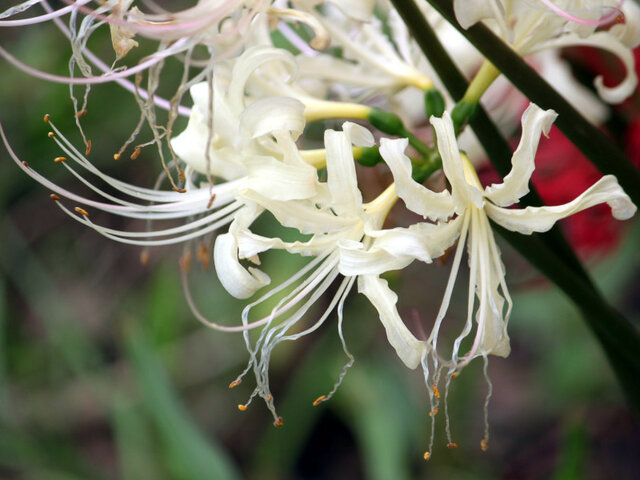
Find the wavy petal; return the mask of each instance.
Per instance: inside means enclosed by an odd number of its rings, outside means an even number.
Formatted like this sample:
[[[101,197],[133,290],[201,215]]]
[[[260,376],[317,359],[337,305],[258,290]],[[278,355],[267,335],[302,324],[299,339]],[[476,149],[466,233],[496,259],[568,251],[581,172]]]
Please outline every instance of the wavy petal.
[[[405,203],[410,210],[432,220],[447,219],[455,213],[455,202],[448,191],[434,192],[414,181],[412,177],[412,167],[410,159],[404,153],[408,144],[408,139],[393,139],[382,138],[380,142],[380,153],[391,170],[394,178],[397,194]]]
[[[389,342],[405,365],[414,370],[420,363],[427,350],[427,343],[419,340],[409,331],[398,314],[396,306],[398,297],[388,286],[387,281],[373,275],[367,275],[358,277],[358,286],[359,292],[364,294],[376,309],[386,332]]]
[[[326,130],[324,137],[326,152],[327,184],[332,197],[332,205],[338,214],[348,213],[353,214],[359,211],[362,204],[362,197],[357,185],[357,180],[351,140],[346,132],[339,132],[332,130]]]
[[[289,131],[295,139],[301,134],[304,129],[305,124],[304,111],[304,104],[298,100],[288,97],[268,97],[256,101],[244,110],[240,116],[240,137],[243,142],[268,134],[275,131]]]
[[[317,183],[317,171],[308,164],[295,165],[285,164],[271,157],[261,156],[253,156],[245,160],[248,170],[247,188],[253,190],[268,199],[286,201],[284,200],[304,199],[314,197]]]
[[[591,187],[578,197],[569,203],[560,206],[530,207],[523,209],[507,209],[495,206],[487,202],[485,206],[485,210],[489,217],[497,223],[510,230],[525,234],[547,231],[559,220],[597,204],[606,203],[612,208],[612,214],[616,219],[624,220],[633,216],[637,209],[628,196],[619,185],[616,178],[610,174],[603,177]]]
[[[557,114],[554,110],[542,110],[532,102],[522,115],[522,135],[518,146],[512,157],[512,169],[501,184],[494,184],[485,189],[485,196],[495,204],[501,206],[506,206],[518,203],[519,199],[529,191],[529,180],[536,166],[534,161],[540,138],[542,132],[546,137]]]

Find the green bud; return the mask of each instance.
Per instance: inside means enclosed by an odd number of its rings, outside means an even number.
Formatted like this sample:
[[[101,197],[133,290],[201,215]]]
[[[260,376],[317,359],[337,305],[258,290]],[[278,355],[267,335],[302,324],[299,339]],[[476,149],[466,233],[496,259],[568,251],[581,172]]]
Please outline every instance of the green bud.
[[[445,103],[444,99],[442,95],[438,90],[435,89],[425,90],[424,97],[424,103],[426,118],[429,119],[432,115],[436,117],[442,117],[445,110]]]
[[[372,125],[381,131],[388,134],[402,136],[406,135],[406,130],[400,118],[396,115],[376,108],[372,108],[370,114],[369,112],[368,120]]]
[[[383,161],[379,151],[378,147],[362,147],[357,149],[354,153],[356,154],[355,157],[359,164],[366,167],[372,167]]]

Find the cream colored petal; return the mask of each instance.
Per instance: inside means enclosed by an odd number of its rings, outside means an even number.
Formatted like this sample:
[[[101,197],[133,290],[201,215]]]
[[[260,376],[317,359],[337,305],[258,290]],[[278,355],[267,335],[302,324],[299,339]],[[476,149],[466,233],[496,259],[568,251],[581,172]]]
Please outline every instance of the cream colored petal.
[[[359,212],[362,204],[362,197],[357,185],[357,180],[355,166],[355,162],[353,156],[352,144],[348,135],[344,132],[339,132],[332,130],[325,130],[324,140],[326,153],[327,183],[332,199],[332,208],[339,214]]]
[[[507,206],[518,202],[529,190],[529,181],[535,167],[534,161],[540,138],[541,133],[547,136],[553,122],[557,116],[556,112],[552,110],[543,110],[532,102],[522,115],[522,135],[518,146],[512,157],[512,169],[501,184],[494,184],[485,189],[485,196],[495,204],[501,206]]]
[[[396,309],[397,296],[388,286],[387,281],[373,275],[367,275],[358,277],[358,291],[366,296],[378,312],[380,320],[384,327],[390,344],[403,362],[408,368],[415,369],[420,363],[427,350],[427,343],[416,339],[403,322]]]
[[[494,0],[454,0],[453,3],[454,13],[458,21],[463,28],[466,29],[478,22],[486,19],[495,17],[494,11],[491,7],[490,2]]]
[[[469,183],[465,177],[463,166],[452,121],[449,113],[445,111],[441,119],[434,116],[432,116],[430,120],[435,132],[437,139],[437,146],[441,157],[444,172],[451,186],[451,195],[455,204],[455,212],[459,214],[470,204],[472,204],[479,208],[483,207],[482,192],[475,186]]]
[[[250,140],[270,133],[276,131],[289,131],[296,139],[305,128],[304,105],[298,100],[287,97],[269,97],[258,100],[245,109],[240,116],[240,131],[241,141],[245,143]]]
[[[559,220],[597,204],[606,203],[611,207],[613,216],[617,219],[624,220],[633,216],[637,209],[628,196],[619,185],[616,178],[610,174],[603,177],[595,184],[574,200],[566,204],[558,206],[534,207],[528,207],[524,209],[507,209],[495,206],[487,202],[485,210],[489,217],[504,228],[524,234],[547,231]]]
[[[258,289],[270,283],[270,278],[263,272],[253,267],[246,269],[239,263],[238,258],[237,241],[231,233],[227,233],[218,236],[215,243],[214,250],[214,257],[215,269],[219,279],[224,288],[234,297],[242,299],[251,297]]]
[[[346,276],[369,275],[378,275],[388,271],[401,269],[412,263],[415,257],[411,255],[395,254],[395,255],[384,249],[373,246],[367,249],[361,242],[354,241],[343,240],[337,243],[339,250],[340,258],[338,267],[341,274]]]
[[[408,139],[393,139],[382,138],[380,144],[380,153],[392,172],[395,182],[397,195],[402,199],[410,210],[432,220],[447,219],[455,213],[455,204],[449,192],[445,191],[436,193],[415,182],[412,177],[412,167],[410,159],[404,153],[408,144]]]
[[[293,165],[282,163],[271,157],[254,156],[244,160],[248,170],[247,188],[256,192],[268,199],[284,201],[289,200],[310,198],[314,196],[316,187],[318,183],[316,170],[308,164]]]

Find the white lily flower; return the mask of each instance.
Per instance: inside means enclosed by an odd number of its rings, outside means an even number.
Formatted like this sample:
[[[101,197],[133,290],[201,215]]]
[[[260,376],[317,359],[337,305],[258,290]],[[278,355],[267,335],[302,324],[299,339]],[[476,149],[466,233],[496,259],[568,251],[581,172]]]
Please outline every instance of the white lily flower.
[[[408,229],[379,233],[377,241],[384,247],[386,235],[392,235],[397,249],[401,252],[403,239],[408,251],[414,250],[420,239],[434,251],[447,249],[459,235],[459,241],[444,299],[429,339],[436,366],[440,360],[437,350],[438,333],[447,311],[454,283],[461,260],[463,247],[467,242],[470,268],[468,315],[464,329],[454,343],[450,361],[443,363],[452,371],[461,368],[474,358],[491,354],[502,356],[508,355],[510,350],[506,328],[511,308],[511,301],[504,278],[504,269],[489,221],[490,219],[507,229],[525,234],[548,231],[558,220],[600,203],[609,203],[615,218],[623,220],[631,217],[637,209],[610,174],[605,176],[572,202],[559,206],[518,209],[505,208],[518,202],[529,190],[528,183],[534,168],[534,159],[541,133],[547,134],[556,116],[552,110],[544,111],[531,103],[522,117],[522,138],[512,158],[512,169],[501,184],[495,184],[483,189],[470,162],[459,152],[450,116],[446,112],[442,118],[430,118],[436,134],[444,172],[451,186],[451,192],[434,193],[412,179],[410,162],[403,152],[407,145],[406,140],[382,140],[380,151],[394,174],[398,196],[403,199],[409,209],[431,220],[441,220],[438,224],[420,224]],[[474,310],[476,327],[474,341],[468,351],[461,356],[459,350],[462,341],[474,328],[473,317]],[[458,216],[447,222],[442,221],[454,214]],[[476,311],[474,302],[477,295],[479,305]],[[388,255],[395,254],[387,248]],[[376,241],[371,248],[376,249]]]
[[[369,131],[355,124],[346,122],[342,132],[328,130],[324,133],[327,156],[327,182],[322,184],[317,197],[307,200],[284,202],[267,198],[254,192],[246,192],[242,198],[247,204],[254,203],[253,209],[236,217],[227,234],[218,236],[214,251],[216,270],[222,283],[231,294],[244,299],[268,282],[268,277],[254,267],[244,268],[239,262],[239,258],[256,262],[258,254],[273,249],[285,250],[291,253],[315,257],[300,272],[247,306],[242,315],[244,325],[249,325],[248,317],[252,308],[272,297],[288,290],[267,318],[252,323],[267,323],[253,346],[247,332],[245,339],[251,356],[249,365],[239,378],[253,368],[257,381],[257,386],[249,401],[259,394],[264,399],[278,424],[279,420],[268,385],[268,365],[273,348],[283,341],[296,339],[318,329],[337,305],[339,334],[349,360],[332,391],[318,400],[323,401],[331,397],[354,360],[347,349],[342,333],[342,304],[356,280],[356,275],[345,276],[329,306],[320,317],[309,325],[295,328],[315,302],[337,278],[341,272],[341,249],[371,243],[366,231],[378,231],[396,198],[393,185],[372,202],[364,203],[357,184],[352,144],[371,146],[374,139]],[[418,341],[406,327],[397,313],[387,307],[397,299],[384,280],[368,274],[367,265],[362,264],[358,282],[359,290],[369,298],[378,311],[390,343],[409,367],[414,368],[421,363],[422,353],[415,354],[421,347],[426,350],[426,343]],[[286,242],[279,238],[270,238],[253,234],[248,227],[263,209],[269,210],[283,226],[297,229],[302,234],[312,234],[311,239],[304,241]],[[407,257],[395,262],[390,268],[400,268],[412,260]]]
[[[571,46],[591,46],[609,51],[622,61],[626,70],[626,77],[616,87],[606,87],[601,77],[595,79],[595,86],[602,99],[613,104],[620,103],[633,93],[638,83],[632,49],[640,44],[640,29],[638,23],[640,16],[640,7],[633,2],[624,2],[621,7],[619,0],[563,0],[552,3],[548,1],[524,2],[517,0],[489,0],[482,2],[471,0],[454,0],[454,9],[456,17],[463,28],[467,28],[481,20],[523,57],[548,49],[553,49]],[[596,31],[596,27],[600,24],[599,18],[607,13],[616,12],[619,7],[626,17],[626,23],[617,25],[606,31]],[[580,20],[569,12],[578,12],[585,17]]]

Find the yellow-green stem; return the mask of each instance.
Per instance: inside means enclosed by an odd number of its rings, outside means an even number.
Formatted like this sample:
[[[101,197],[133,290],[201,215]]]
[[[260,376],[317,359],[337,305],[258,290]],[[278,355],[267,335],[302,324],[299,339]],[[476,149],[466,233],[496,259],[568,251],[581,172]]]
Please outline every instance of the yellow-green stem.
[[[461,101],[470,104],[477,104],[480,100],[482,96],[493,82],[497,79],[501,72],[491,63],[486,59],[477,73],[469,85]]]

